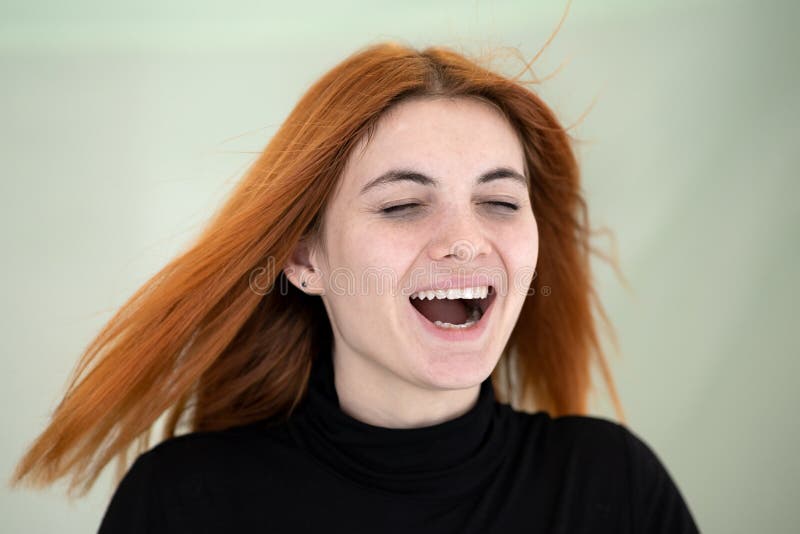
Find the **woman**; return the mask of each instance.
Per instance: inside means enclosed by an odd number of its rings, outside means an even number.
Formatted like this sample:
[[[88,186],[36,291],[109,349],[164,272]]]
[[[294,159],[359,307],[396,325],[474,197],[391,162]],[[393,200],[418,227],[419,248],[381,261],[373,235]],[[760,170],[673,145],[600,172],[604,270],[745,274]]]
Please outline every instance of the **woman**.
[[[520,81],[503,77],[446,48],[414,49],[390,42],[366,48],[346,59],[310,88],[196,243],[138,291],[88,348],[51,423],[22,460],[14,476],[46,483],[73,471],[72,488],[82,483],[85,492],[114,454],[119,456],[122,478],[101,522],[100,532],[504,532],[698,532],[690,512],[668,472],[650,448],[623,425],[586,415],[592,362],[598,364],[621,417],[622,413],[599,343],[591,307],[596,297],[589,268],[590,235],[576,162],[567,133],[544,103]],[[147,452],[150,430],[164,413],[164,441]],[[125,472],[125,451],[137,440],[135,463]],[[181,422],[191,431],[176,437]]]

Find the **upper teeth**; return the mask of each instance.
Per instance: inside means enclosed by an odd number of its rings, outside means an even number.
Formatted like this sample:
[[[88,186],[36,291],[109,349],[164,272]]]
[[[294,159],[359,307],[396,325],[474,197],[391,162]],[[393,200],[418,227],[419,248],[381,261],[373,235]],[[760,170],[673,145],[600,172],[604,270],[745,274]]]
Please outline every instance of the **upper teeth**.
[[[416,298],[424,300],[427,299],[431,300],[436,299],[473,299],[475,298],[482,299],[487,297],[489,288],[488,286],[479,286],[477,287],[472,287],[456,289],[420,291],[410,295],[412,299]]]

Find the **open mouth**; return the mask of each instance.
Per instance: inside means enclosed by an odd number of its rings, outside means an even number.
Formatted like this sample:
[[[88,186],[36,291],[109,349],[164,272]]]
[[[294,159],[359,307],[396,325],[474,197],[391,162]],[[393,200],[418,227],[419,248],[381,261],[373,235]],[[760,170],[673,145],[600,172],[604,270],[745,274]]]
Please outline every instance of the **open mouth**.
[[[496,297],[496,293],[492,285],[473,288],[423,291],[412,294],[409,298],[412,305],[425,318],[439,328],[461,330],[468,329],[478,324]]]

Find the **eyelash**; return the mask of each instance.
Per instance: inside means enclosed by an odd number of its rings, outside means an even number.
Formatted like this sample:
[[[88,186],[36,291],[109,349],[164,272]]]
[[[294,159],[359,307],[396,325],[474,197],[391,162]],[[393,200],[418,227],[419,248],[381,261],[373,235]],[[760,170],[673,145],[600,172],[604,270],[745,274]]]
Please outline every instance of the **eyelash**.
[[[411,208],[422,206],[418,203],[408,203],[380,209],[380,211],[385,214],[390,215],[404,212]],[[489,201],[485,204],[491,204],[495,206],[504,208],[514,212],[518,210],[519,206],[510,202],[494,201]]]

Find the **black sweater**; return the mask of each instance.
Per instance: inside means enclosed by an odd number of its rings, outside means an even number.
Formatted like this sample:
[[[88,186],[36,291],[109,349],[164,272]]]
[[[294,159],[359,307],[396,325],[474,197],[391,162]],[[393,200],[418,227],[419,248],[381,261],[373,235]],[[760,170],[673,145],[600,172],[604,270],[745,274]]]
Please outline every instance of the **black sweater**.
[[[544,412],[524,413],[496,401],[490,377],[482,383],[477,404],[464,415],[432,426],[410,429],[392,429],[368,425],[341,411],[333,380],[333,369],[329,356],[314,361],[308,394],[288,422],[262,421],[221,431],[191,433],[171,438],[138,457],[116,490],[102,520],[98,533],[201,533],[258,532],[274,534],[331,533],[607,533],[690,533],[699,532],[681,493],[654,452],[626,427],[602,418],[583,416],[550,417]]]

